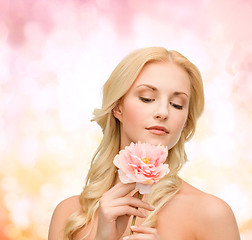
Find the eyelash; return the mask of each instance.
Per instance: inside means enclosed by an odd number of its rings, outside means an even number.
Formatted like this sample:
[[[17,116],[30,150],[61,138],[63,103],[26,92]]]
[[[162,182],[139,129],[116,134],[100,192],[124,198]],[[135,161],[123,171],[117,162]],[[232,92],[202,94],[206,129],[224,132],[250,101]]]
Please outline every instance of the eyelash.
[[[152,102],[156,100],[154,99],[142,97],[140,97],[140,100],[146,103]]]
[[[182,110],[183,108],[183,106],[176,104],[175,104],[171,102],[170,103],[171,105],[177,109]]]
[[[155,99],[148,98],[140,97],[140,100],[144,102],[145,103],[149,103],[155,101]],[[171,102],[169,103],[175,108],[181,110],[183,109],[183,106],[176,104],[175,104]]]

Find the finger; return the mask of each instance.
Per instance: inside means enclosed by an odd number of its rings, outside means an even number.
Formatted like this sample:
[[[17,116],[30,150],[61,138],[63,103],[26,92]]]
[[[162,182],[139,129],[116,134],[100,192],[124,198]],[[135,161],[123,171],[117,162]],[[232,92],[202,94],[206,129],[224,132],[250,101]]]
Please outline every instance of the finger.
[[[133,183],[125,184],[121,182],[120,182],[117,184],[108,191],[102,195],[105,196],[109,196],[110,199],[121,197],[125,196],[135,189],[136,185],[136,183]]]
[[[156,237],[151,234],[135,234],[133,235],[127,236],[122,239],[125,240],[160,240],[160,238],[158,237]]]
[[[111,206],[119,206],[128,205],[136,208],[142,208],[149,211],[153,211],[156,209],[153,206],[148,203],[136,198],[128,196],[128,197],[119,198],[114,200]]]
[[[138,233],[142,233],[149,234],[158,235],[157,230],[154,228],[143,226],[132,226],[130,227],[132,231]]]
[[[113,210],[116,214],[117,216],[121,216],[125,215],[129,216],[133,216],[133,215],[137,217],[144,218],[146,217],[146,215],[140,211],[140,210],[133,207],[127,206],[120,206],[113,209]]]
[[[120,207],[108,208],[104,209],[99,211],[100,216],[100,220],[102,218],[107,220],[111,222],[116,220],[118,217],[123,216],[127,216],[129,217],[133,215],[137,217],[144,218],[147,216],[144,214],[139,210],[133,207],[127,206],[118,206]]]
[[[137,217],[144,218],[147,216],[139,210],[133,207],[127,205],[115,207],[107,206],[103,205],[100,209],[99,207],[99,218],[102,219],[107,219],[107,221],[115,221],[118,217],[123,216],[127,216],[129,217],[133,215]]]

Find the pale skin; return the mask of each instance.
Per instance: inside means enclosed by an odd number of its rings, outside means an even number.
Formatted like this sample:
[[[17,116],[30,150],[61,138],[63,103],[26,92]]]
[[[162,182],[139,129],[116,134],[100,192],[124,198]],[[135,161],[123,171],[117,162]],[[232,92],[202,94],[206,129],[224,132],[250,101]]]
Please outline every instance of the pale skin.
[[[114,186],[108,191],[103,194],[99,202],[99,208],[95,220],[93,224],[89,224],[86,230],[81,230],[75,235],[74,240],[82,239],[89,230],[90,234],[83,239],[94,240],[101,240],[105,239],[116,240],[122,239],[149,240],[240,240],[237,224],[233,213],[230,207],[222,200],[199,190],[182,180],[181,190],[159,211],[157,224],[156,228],[145,227],[141,225],[145,218],[146,211],[154,211],[154,207],[147,203],[147,195],[144,195],[142,199],[137,199],[137,191],[134,183],[130,184],[123,184],[120,181],[117,175]],[[190,81],[185,71],[177,65],[170,63],[151,63],[145,67],[128,92],[118,103],[113,112],[114,116],[120,121],[121,131],[121,149],[130,144],[139,140],[153,144],[159,144],[166,145],[169,149],[173,147],[179,139],[181,132],[186,125],[190,95]],[[81,208],[78,200],[78,196],[74,196],[61,202],[55,210],[51,221],[49,233],[49,240],[59,240],[63,239],[63,231],[68,218],[73,213]],[[130,227],[133,214],[137,216],[136,227],[131,229]],[[160,130],[159,127],[165,127],[165,133]],[[130,236],[130,229],[135,233]]]

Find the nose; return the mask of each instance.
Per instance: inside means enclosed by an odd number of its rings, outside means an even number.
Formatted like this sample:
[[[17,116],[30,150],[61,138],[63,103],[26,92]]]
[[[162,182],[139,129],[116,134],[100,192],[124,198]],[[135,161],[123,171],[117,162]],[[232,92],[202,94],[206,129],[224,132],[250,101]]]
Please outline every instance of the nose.
[[[168,107],[167,103],[162,103],[162,104],[160,103],[157,108],[154,114],[154,119],[165,120],[168,118]]]

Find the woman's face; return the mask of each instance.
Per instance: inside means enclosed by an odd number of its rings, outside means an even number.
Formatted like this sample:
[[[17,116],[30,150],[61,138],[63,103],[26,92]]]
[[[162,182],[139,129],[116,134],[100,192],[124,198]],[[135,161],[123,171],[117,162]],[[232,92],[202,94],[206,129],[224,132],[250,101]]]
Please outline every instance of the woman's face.
[[[160,144],[167,146],[170,150],[178,141],[182,131],[186,124],[188,112],[190,95],[190,81],[187,73],[179,66],[169,62],[157,62],[153,63],[150,63],[145,66],[136,80],[129,90],[121,100],[119,100],[118,104],[113,110],[114,116],[120,121],[121,137],[121,150],[133,142],[141,141],[156,145]]]

